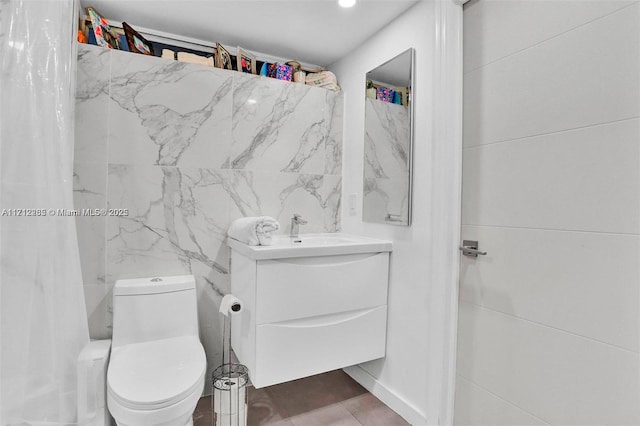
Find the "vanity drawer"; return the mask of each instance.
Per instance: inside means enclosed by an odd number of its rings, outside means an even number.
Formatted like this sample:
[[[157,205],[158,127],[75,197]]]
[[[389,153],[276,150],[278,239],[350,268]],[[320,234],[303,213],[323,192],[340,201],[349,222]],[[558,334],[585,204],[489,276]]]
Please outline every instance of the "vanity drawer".
[[[259,355],[256,359],[256,367],[251,376],[254,387],[259,388],[333,370],[383,357],[385,354],[387,305],[372,308],[277,323],[256,326],[256,351]]]
[[[265,324],[381,306],[387,304],[387,288],[389,252],[377,253],[261,260],[257,262],[256,317],[256,324]]]

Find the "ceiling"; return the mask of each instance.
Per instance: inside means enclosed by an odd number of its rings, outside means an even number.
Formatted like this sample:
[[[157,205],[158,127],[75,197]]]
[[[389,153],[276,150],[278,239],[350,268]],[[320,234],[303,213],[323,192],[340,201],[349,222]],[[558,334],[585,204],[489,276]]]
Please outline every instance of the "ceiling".
[[[354,7],[346,9],[338,6],[336,0],[137,0],[81,0],[82,7],[93,6],[107,19],[118,22],[125,21],[137,29],[149,29],[204,41],[212,45],[218,42],[231,47],[239,46],[251,52],[259,52],[280,58],[295,59],[305,63],[323,66],[328,66],[343,57],[420,0],[359,0]]]

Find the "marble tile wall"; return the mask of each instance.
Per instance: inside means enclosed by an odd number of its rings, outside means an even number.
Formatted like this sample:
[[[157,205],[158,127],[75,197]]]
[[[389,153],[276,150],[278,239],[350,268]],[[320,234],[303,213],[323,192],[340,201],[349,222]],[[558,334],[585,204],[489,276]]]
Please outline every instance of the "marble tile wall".
[[[288,232],[290,216],[300,212],[309,222],[302,232],[334,232],[340,229],[342,151],[342,95],[322,89],[216,69],[88,46],[79,45],[76,113],[75,186],[75,208],[128,209],[128,216],[78,217],[78,232],[91,335],[96,339],[111,335],[111,289],[116,279],[164,275],[193,274],[197,279],[200,328],[210,367],[218,366],[221,337],[217,308],[221,296],[229,291],[229,256],[224,235],[231,221],[242,216],[269,215],[279,219],[282,233]]]
[[[409,184],[411,139],[410,138],[410,120],[409,109],[404,106],[367,98],[365,104],[364,185],[363,196],[363,220],[373,222],[385,222],[385,217],[389,214],[400,223],[407,223],[409,212]]]

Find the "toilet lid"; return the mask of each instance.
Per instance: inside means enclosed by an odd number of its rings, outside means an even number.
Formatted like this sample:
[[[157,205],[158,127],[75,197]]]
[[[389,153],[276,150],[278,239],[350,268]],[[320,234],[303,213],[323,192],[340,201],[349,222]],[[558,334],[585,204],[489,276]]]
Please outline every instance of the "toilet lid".
[[[206,360],[203,348],[197,337],[193,336],[181,337],[127,345],[117,348],[112,352],[107,375],[108,389],[112,397],[125,407],[140,409],[155,409],[170,405],[183,399],[202,385],[206,366]]]

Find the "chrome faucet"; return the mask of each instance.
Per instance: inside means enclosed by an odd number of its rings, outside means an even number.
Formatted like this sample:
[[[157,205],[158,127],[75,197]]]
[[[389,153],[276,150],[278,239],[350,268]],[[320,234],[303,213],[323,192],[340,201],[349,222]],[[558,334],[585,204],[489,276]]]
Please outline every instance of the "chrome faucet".
[[[290,237],[293,238],[298,238],[299,236],[299,225],[304,225],[308,223],[307,221],[302,218],[302,215],[295,213],[291,219],[291,226]]]

